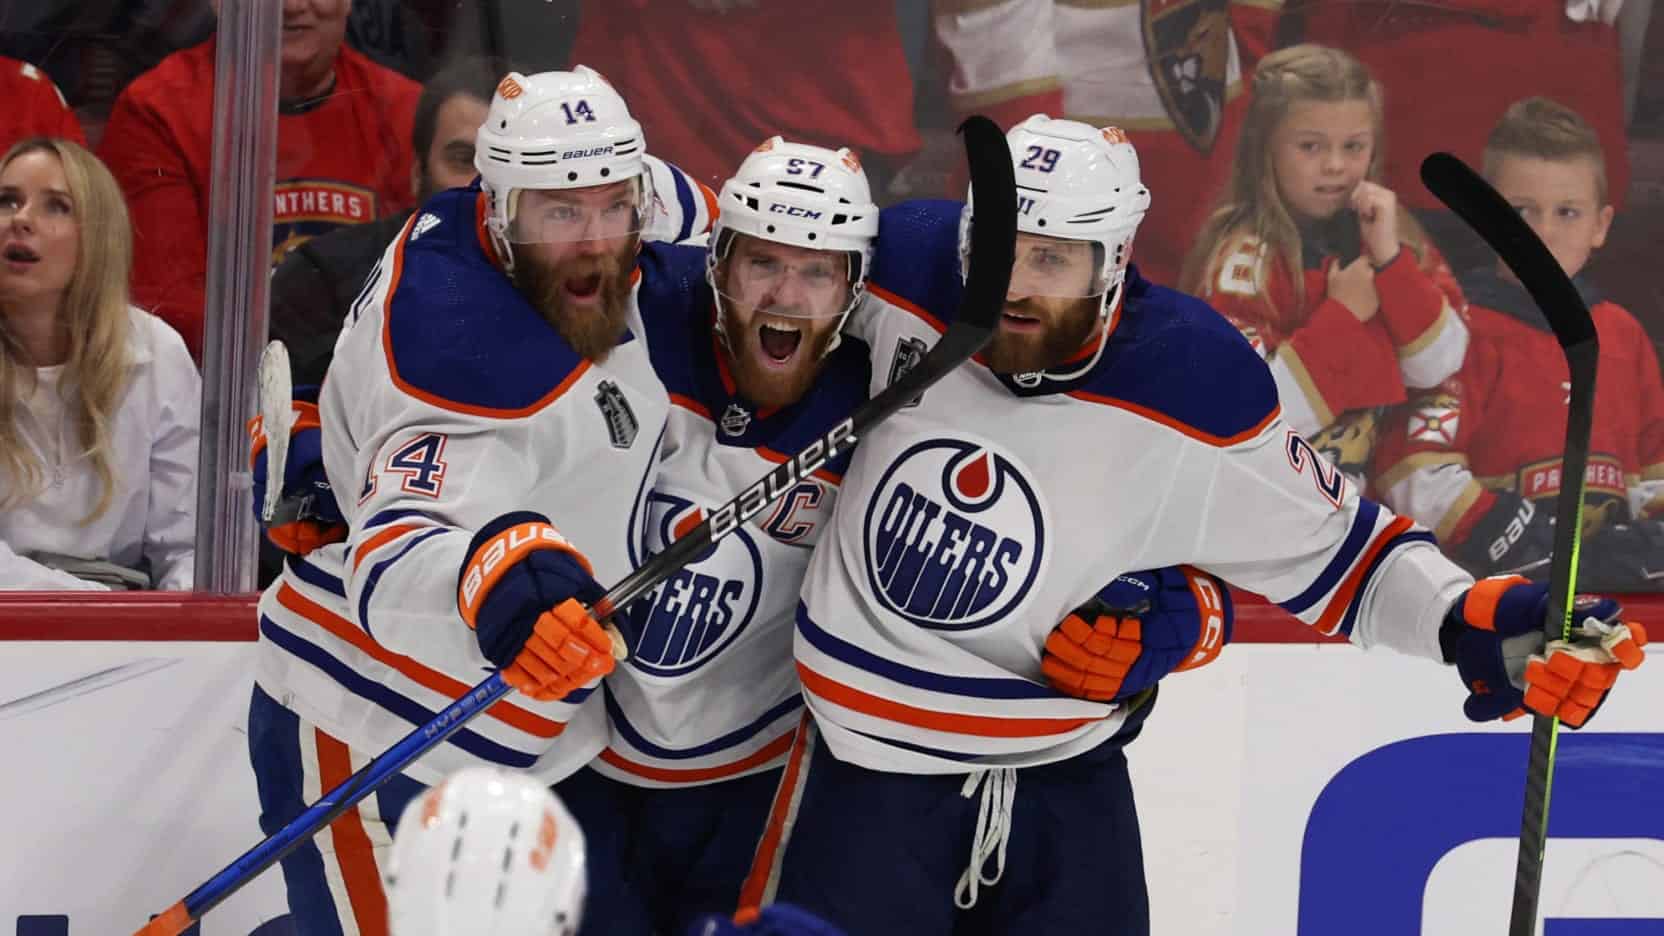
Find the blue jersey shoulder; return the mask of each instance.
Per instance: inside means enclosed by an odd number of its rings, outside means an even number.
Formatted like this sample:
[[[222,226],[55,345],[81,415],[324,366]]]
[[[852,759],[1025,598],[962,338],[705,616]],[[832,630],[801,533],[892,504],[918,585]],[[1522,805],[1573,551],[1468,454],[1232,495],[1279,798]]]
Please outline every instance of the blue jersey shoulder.
[[[1218,442],[1232,440],[1256,430],[1278,409],[1277,389],[1267,366],[1239,331],[1203,300],[1144,280],[1131,268],[1126,281],[1127,295],[1119,319],[1093,377],[1078,389],[1085,393],[1131,404]]]
[[[438,195],[423,207],[399,245],[386,324],[389,364],[400,387],[444,408],[462,408],[477,415],[512,417],[523,415],[551,400],[557,390],[585,362],[544,319],[486,254],[476,211],[477,189],[456,189]]]
[[[873,261],[869,287],[882,299],[896,298],[945,324],[955,315],[963,288],[959,254],[959,229],[963,202],[944,200],[913,200],[894,205],[881,211],[879,233]]]

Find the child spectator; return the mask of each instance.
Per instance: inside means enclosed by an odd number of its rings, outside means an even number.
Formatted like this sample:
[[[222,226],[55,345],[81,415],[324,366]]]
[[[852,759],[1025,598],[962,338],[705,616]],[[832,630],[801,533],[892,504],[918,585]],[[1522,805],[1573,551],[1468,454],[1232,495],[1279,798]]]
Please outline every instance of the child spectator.
[[[1569,369],[1542,313],[1501,262],[1462,275],[1473,339],[1468,360],[1457,376],[1415,402],[1388,430],[1378,455],[1378,487],[1391,507],[1434,529],[1452,557],[1479,576],[1513,572],[1546,578],[1552,549],[1554,501],[1559,489]],[[1602,144],[1596,132],[1573,111],[1548,99],[1531,98],[1514,103],[1491,132],[1484,150],[1483,175],[1521,212],[1590,305],[1600,344],[1594,419],[1586,483],[1579,585],[1592,590],[1657,589],[1664,560],[1664,386],[1653,346],[1631,313],[1599,297],[1581,274],[1594,250],[1603,245],[1613,216]]]
[[[1382,134],[1381,90],[1361,63],[1343,51],[1301,44],[1266,56],[1255,73],[1251,102],[1238,143],[1229,189],[1206,221],[1186,260],[1180,288],[1207,299],[1245,334],[1271,365],[1287,422],[1356,479],[1367,466],[1381,409],[1406,401],[1406,388],[1432,388],[1460,368],[1467,342],[1459,289],[1439,254],[1387,188],[1377,184]]]
[[[274,207],[273,264],[305,239],[342,226],[367,223],[412,206],[410,139],[418,85],[395,72],[375,64],[343,44],[349,0],[307,0],[284,3]],[[106,126],[100,150],[123,187],[132,208],[135,232],[135,299],[177,327],[195,356],[200,356],[204,317],[216,42],[212,39],[169,56],[123,91]]]
[[[192,588],[200,380],[181,339],[166,323],[128,304],[133,237],[120,190],[111,174],[89,151],[71,141],[33,137],[13,147],[0,162],[0,589]]]

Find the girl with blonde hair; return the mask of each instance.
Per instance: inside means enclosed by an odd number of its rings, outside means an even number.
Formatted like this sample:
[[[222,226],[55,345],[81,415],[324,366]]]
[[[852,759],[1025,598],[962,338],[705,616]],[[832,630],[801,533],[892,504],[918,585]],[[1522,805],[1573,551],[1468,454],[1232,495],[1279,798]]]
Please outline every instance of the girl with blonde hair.
[[[1383,149],[1382,91],[1364,66],[1344,51],[1308,44],[1286,48],[1263,58],[1254,76],[1252,101],[1238,141],[1229,187],[1207,219],[1185,263],[1180,287],[1209,301],[1243,332],[1272,366],[1286,420],[1350,473],[1360,475],[1373,445],[1375,423],[1383,408],[1404,402],[1408,389],[1434,387],[1461,367],[1469,335],[1459,311],[1464,304],[1453,274],[1392,191],[1377,183]]]
[[[191,588],[193,579],[193,543],[200,379],[180,337],[161,320],[128,304],[133,244],[127,211],[115,179],[99,160],[76,142],[33,137],[16,144],[0,160],[0,589]]]

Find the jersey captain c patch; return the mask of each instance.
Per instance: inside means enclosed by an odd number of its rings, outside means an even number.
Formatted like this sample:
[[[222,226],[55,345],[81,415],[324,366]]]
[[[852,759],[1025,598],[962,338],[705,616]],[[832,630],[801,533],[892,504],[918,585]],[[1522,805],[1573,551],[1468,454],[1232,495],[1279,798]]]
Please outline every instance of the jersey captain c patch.
[[[1048,516],[1035,487],[1015,460],[994,447],[959,439],[933,439],[913,444],[888,467],[875,488],[863,521],[864,561],[869,585],[882,606],[923,628],[965,630],[986,626],[1018,611],[1030,594],[1046,559]]]

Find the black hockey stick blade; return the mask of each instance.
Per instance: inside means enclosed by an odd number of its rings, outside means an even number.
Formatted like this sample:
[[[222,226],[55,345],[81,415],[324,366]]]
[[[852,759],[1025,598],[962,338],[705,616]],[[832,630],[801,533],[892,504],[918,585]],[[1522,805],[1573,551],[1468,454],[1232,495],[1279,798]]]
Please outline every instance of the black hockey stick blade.
[[[1570,378],[1561,485],[1556,503],[1554,540],[1544,632],[1548,641],[1567,638],[1575,596],[1586,469],[1590,444],[1599,344],[1591,314],[1569,277],[1516,210],[1479,175],[1450,153],[1434,153],[1421,164],[1423,184],[1488,243],[1518,279],[1548,321],[1567,360]],[[1558,725],[1558,719],[1538,716],[1533,719],[1509,936],[1535,936]]]
[[[640,635],[621,610],[647,594],[724,537],[793,489],[796,484],[983,348],[993,336],[1007,292],[1015,255],[1016,199],[1013,162],[1004,135],[994,122],[977,114],[961,123],[976,207],[971,222],[968,274],[957,315],[941,337],[913,368],[814,441],[709,515],[696,527],[653,556],[606,593],[591,609],[597,619],[612,619],[630,650],[639,645]]]

